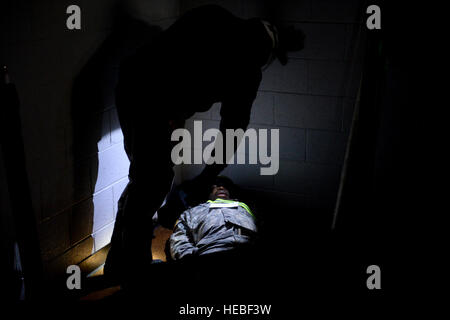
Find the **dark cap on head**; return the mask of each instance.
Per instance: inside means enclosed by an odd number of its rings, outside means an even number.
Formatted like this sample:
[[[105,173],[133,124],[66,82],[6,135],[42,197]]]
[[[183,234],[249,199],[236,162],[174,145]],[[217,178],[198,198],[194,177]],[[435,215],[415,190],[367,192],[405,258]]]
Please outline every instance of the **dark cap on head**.
[[[220,175],[216,177],[213,183],[213,185],[222,186],[229,190],[231,192],[235,187],[235,185],[231,179],[225,176]]]

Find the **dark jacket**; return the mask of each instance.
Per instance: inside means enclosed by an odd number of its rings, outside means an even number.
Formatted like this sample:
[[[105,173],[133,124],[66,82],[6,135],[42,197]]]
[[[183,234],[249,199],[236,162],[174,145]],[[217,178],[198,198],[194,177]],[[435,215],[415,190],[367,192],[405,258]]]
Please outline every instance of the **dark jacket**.
[[[189,255],[203,255],[236,249],[245,244],[249,243],[255,236],[257,229],[253,215],[248,207],[244,204],[237,201],[218,199],[214,201],[209,201],[187,210],[182,213],[169,240],[170,242],[170,251],[171,255],[174,260],[181,259]]]

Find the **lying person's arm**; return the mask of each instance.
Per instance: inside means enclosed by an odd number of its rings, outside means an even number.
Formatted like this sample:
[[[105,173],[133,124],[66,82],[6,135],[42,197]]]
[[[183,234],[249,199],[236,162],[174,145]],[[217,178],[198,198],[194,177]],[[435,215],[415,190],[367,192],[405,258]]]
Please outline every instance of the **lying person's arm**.
[[[197,252],[198,248],[194,245],[188,224],[185,219],[187,218],[184,213],[180,217],[180,218],[177,222],[175,227],[173,233],[170,238],[170,254],[174,260],[178,260],[183,258],[187,256],[193,255]]]

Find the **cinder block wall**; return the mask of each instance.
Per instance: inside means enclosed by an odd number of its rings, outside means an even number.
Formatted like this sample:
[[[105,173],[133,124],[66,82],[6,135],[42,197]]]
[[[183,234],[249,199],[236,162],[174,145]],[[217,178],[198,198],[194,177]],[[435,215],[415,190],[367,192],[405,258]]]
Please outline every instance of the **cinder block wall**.
[[[260,165],[246,165],[232,164],[223,172],[241,186],[260,194],[270,203],[276,203],[298,209],[331,210],[335,204],[340,175],[351,122],[361,66],[361,55],[355,55],[355,37],[361,12],[360,1],[354,0],[340,1],[318,0],[280,1],[207,1],[181,0],[181,11],[206,3],[215,3],[225,7],[238,16],[243,17],[266,16],[268,10],[275,8],[284,23],[291,24],[305,31],[306,37],[305,50],[290,54],[290,60],[287,66],[281,66],[277,61],[263,73],[263,79],[253,106],[249,128],[279,129],[280,139],[279,151],[280,159],[279,172],[273,176],[259,176]],[[220,104],[216,104],[211,111],[194,115],[188,122],[187,127],[192,129],[194,120],[203,120],[203,130],[220,125]],[[183,178],[191,178],[201,171],[203,166],[182,165]],[[362,52],[360,46],[356,51]]]
[[[105,42],[112,32],[118,0],[73,0],[51,0],[35,1],[16,0],[1,2],[1,63],[8,66],[11,80],[16,84],[21,102],[21,111],[27,166],[45,270],[48,274],[63,274],[67,265],[80,264],[88,268],[98,264],[97,260],[88,258],[109,243],[114,224],[118,199],[127,182],[129,162],[123,149],[123,140],[115,108],[113,90],[117,77],[118,61],[125,48],[117,48]],[[163,28],[170,24],[178,14],[178,1],[134,1],[123,1],[132,16]],[[81,30],[67,30],[66,25],[66,8],[73,3],[81,7]],[[78,92],[74,92],[76,80],[81,84]],[[81,99],[74,105],[74,95]]]
[[[120,131],[112,92],[117,74],[117,58],[106,55],[103,45],[113,29],[114,9],[119,1],[109,0],[86,1],[51,0],[35,1],[16,0],[1,2],[1,62],[9,67],[12,81],[16,84],[21,102],[21,110],[27,165],[45,269],[50,273],[64,273],[67,266],[73,264],[95,265],[98,261],[88,258],[110,242],[119,197],[127,182],[128,161],[123,150],[123,138]],[[266,71],[253,109],[250,128],[280,128],[280,170],[276,176],[259,176],[259,165],[232,165],[224,172],[242,186],[255,190],[278,202],[289,202],[306,207],[330,207],[334,202],[356,91],[354,74],[351,46],[359,1],[310,1],[278,1],[285,21],[293,23],[304,29],[307,39],[305,51],[292,55],[290,64],[286,67],[275,64]],[[131,0],[127,2],[129,10],[135,17],[166,28],[181,13],[192,7],[205,3],[218,3],[241,17],[264,16],[265,1],[166,1]],[[74,109],[74,85],[77,79],[86,80],[92,74],[97,77],[93,79],[92,99]],[[66,7],[74,3],[81,7],[81,30],[66,30]],[[204,130],[219,125],[219,105],[215,105],[210,111],[195,116],[186,126],[191,127],[193,119],[202,119]],[[177,166],[177,182],[189,178],[200,171],[201,166]],[[90,64],[98,53],[109,59],[109,65],[103,58],[100,69],[91,68]]]

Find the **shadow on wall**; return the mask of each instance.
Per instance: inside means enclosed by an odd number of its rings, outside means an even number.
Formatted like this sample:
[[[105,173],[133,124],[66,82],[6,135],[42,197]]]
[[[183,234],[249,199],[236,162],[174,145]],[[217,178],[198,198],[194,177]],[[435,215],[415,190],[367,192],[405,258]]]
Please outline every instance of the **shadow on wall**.
[[[126,57],[130,55],[145,42],[149,41],[162,31],[158,26],[151,26],[145,23],[120,14],[116,16],[113,30],[92,56],[74,79],[71,101],[71,110],[73,134],[74,174],[73,180],[75,193],[75,202],[83,202],[79,209],[84,211],[74,216],[72,223],[76,228],[75,232],[84,236],[90,236],[103,226],[105,221],[111,224],[111,212],[106,213],[101,209],[102,204],[95,201],[95,193],[112,185],[114,179],[104,179],[98,182],[100,168],[104,167],[108,170],[117,170],[110,162],[119,156],[114,152],[106,158],[98,155],[106,136],[110,140],[109,135],[120,129],[119,122],[110,119],[116,111],[114,107],[114,91],[117,82],[120,62]],[[85,190],[81,185],[86,184],[85,178],[86,174],[78,163],[90,161],[90,175],[91,195],[82,194],[81,190]],[[101,248],[93,243],[91,253]],[[127,176],[127,170],[123,169],[123,176]],[[109,241],[104,240],[101,245],[106,245]],[[107,206],[113,206],[112,200]],[[122,147],[116,149],[124,152]],[[82,256],[80,261],[88,257]],[[109,163],[103,165],[104,160]]]

